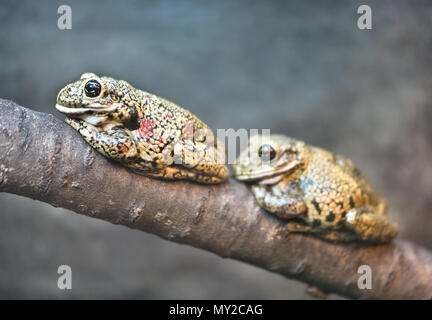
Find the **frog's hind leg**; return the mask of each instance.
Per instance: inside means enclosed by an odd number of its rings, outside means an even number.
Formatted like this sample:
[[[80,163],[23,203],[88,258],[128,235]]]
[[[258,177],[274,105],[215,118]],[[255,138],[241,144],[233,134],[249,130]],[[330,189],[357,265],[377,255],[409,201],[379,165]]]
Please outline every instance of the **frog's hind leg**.
[[[347,228],[351,230],[359,236],[359,238],[365,241],[380,243],[386,243],[392,240],[397,235],[398,231],[397,226],[393,223],[389,222],[386,217],[378,213],[374,213],[373,209],[368,207],[359,207],[361,208],[356,208],[349,211],[346,216],[346,220],[345,224]]]
[[[185,179],[207,184],[215,184],[225,181],[229,176],[229,171],[227,167],[224,163],[224,158],[222,158],[216,153],[218,152],[215,148],[207,147],[202,143],[195,143],[189,139],[185,141],[179,141],[174,147],[174,154],[173,161],[177,166],[172,169],[167,169],[167,171],[171,171],[170,175],[174,175],[176,179]]]
[[[142,174],[156,178],[167,180],[187,180],[201,183],[206,184],[216,184],[222,182],[223,180],[216,176],[210,176],[185,169],[180,166],[169,166],[155,172],[146,172]]]
[[[252,191],[258,203],[262,207],[267,211],[283,219],[293,218],[306,213],[307,209],[304,199],[298,195],[275,195],[273,192],[262,185],[252,185]]]
[[[304,223],[299,222],[295,221],[289,221],[286,227],[289,233],[304,233],[309,234],[329,242],[348,242],[358,240],[359,237],[355,234],[353,232],[339,229],[337,230],[324,230],[318,227],[311,226]]]

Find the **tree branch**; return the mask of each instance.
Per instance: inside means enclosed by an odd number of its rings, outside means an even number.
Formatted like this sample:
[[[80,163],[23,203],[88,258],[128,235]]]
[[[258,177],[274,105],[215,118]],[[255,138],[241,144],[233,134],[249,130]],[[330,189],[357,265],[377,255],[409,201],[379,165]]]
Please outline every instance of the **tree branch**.
[[[18,194],[72,210],[78,213],[154,234],[171,241],[187,244],[210,251],[222,257],[240,260],[289,277],[306,282],[327,291],[353,298],[404,299],[432,299],[432,254],[424,249],[406,241],[398,240],[389,245],[371,246],[360,244],[331,244],[312,237],[296,234],[287,234],[283,222],[261,210],[246,186],[232,179],[224,184],[209,186],[185,182],[169,182],[147,178],[136,174],[96,153],[73,129],[52,115],[35,112],[17,105],[10,101],[0,99],[0,191]],[[357,285],[358,277],[357,268],[364,263],[372,268],[372,290],[360,290]]]

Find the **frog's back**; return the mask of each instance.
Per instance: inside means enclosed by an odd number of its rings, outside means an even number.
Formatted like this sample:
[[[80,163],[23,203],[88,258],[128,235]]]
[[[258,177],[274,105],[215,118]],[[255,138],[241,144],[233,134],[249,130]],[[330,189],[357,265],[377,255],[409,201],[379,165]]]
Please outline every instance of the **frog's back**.
[[[162,119],[168,117],[171,124],[175,121],[177,128],[184,128],[186,123],[190,123],[194,131],[203,130],[209,130],[209,127],[190,111],[168,100],[151,93],[141,90],[135,89],[143,102],[142,106],[142,110],[143,116],[150,115],[157,119]]]
[[[310,205],[311,215],[311,219],[318,219],[322,221],[323,225],[334,226],[342,223],[346,215],[351,209],[363,206],[374,205],[380,201],[379,197],[372,188],[368,182],[350,160],[333,154],[325,150],[318,148],[312,148],[311,156],[308,164],[301,178],[305,198]]]

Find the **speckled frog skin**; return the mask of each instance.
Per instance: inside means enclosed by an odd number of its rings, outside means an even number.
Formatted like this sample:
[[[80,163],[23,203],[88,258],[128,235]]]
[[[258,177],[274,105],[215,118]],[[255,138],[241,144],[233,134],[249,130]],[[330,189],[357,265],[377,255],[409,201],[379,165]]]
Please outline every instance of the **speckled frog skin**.
[[[56,108],[67,116],[65,121],[79,132],[90,145],[105,156],[121,163],[138,173],[152,177],[173,180],[179,180],[184,179],[196,182],[210,184],[219,183],[227,179],[229,175],[228,169],[224,164],[223,148],[217,148],[217,143],[210,128],[190,112],[169,101],[147,92],[135,88],[125,81],[106,77],[100,77],[92,73],[84,73],[79,80],[66,86],[58,92]]]
[[[289,231],[310,233],[329,241],[341,242],[357,240],[379,243],[388,242],[396,236],[398,231],[396,225],[387,221],[387,207],[385,202],[373,189],[350,160],[334,154],[322,149],[308,145],[301,141],[280,135],[265,136],[257,135],[250,138],[249,143],[249,149],[244,150],[233,167],[235,176],[239,180],[251,183],[251,188],[260,206],[269,212],[283,219],[288,219],[287,227]]]

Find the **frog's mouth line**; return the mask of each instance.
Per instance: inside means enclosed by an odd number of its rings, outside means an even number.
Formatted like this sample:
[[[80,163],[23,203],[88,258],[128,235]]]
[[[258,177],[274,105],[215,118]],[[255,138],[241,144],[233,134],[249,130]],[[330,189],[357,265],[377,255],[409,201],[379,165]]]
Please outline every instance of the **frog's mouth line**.
[[[112,105],[108,107],[98,107],[100,106],[81,108],[74,108],[66,107],[62,105],[58,104],[56,104],[55,108],[60,112],[68,116],[73,117],[78,117],[87,114],[92,114],[101,112],[105,113],[106,112],[111,112],[115,110],[119,106],[116,104]]]
[[[248,182],[252,182],[259,181],[260,184],[273,184],[280,181],[283,177],[283,175],[291,171],[296,168],[299,163],[298,161],[290,163],[290,164],[279,169],[273,169],[272,171],[256,172],[251,174],[250,172],[245,174],[236,175],[236,179],[241,181]]]

